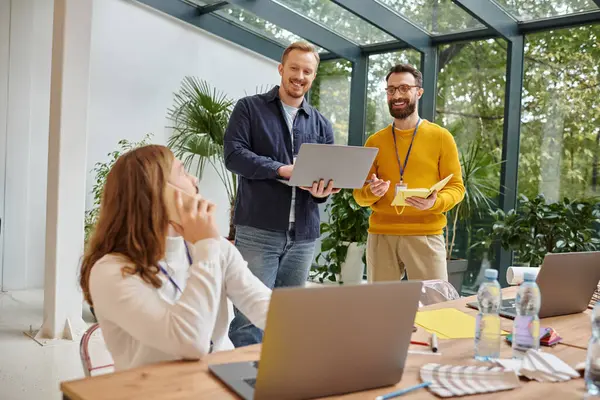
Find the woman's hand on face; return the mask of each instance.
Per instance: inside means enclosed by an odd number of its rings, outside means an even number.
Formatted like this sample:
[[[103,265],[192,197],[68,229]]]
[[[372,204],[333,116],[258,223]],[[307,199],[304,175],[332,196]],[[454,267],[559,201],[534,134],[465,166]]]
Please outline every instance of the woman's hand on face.
[[[199,197],[187,197],[184,203],[183,196],[179,191],[175,191],[175,205],[182,225],[174,225],[177,232],[184,237],[187,242],[194,243],[204,239],[214,238],[218,239],[219,235],[215,220],[214,213],[216,206],[212,203]]]

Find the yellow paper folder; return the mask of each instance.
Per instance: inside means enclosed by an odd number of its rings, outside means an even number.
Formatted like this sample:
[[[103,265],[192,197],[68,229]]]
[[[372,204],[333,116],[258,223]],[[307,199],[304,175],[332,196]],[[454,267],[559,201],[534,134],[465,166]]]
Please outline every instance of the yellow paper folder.
[[[470,315],[453,308],[447,308],[443,309],[426,311],[418,311],[416,315],[415,323],[431,333],[435,332],[438,337],[444,339],[474,338],[475,332],[475,318]],[[505,331],[501,331],[502,336],[509,333]]]
[[[422,188],[408,188],[399,190],[391,204],[393,206],[405,206],[409,205],[404,201],[409,197],[415,197],[426,198],[430,196],[434,191],[438,191],[442,189],[452,177],[453,173],[447,176],[447,177],[433,185],[430,189]]]

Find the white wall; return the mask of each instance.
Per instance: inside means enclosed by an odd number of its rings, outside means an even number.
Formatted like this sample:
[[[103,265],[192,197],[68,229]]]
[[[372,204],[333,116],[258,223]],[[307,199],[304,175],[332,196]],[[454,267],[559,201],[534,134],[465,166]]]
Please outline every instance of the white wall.
[[[4,199],[5,177],[6,136],[6,124],[8,93],[9,44],[10,30],[10,0],[0,0],[0,218],[4,224]],[[3,243],[4,227],[0,225],[0,291],[2,288],[2,273]]]
[[[232,97],[237,98],[254,92],[257,86],[278,83],[279,79],[275,62],[234,45],[129,0],[95,0],[93,13],[87,161],[89,171],[97,161],[106,161],[106,154],[115,149],[120,139],[139,140],[148,132],[154,132],[154,142],[166,143],[166,112],[181,81],[187,75],[193,75],[206,80]],[[4,247],[4,290],[43,287],[46,184],[52,6],[52,0],[13,0],[11,14],[9,94],[8,114],[5,213],[7,217]],[[226,194],[216,175],[209,170],[201,184],[203,194],[219,204],[218,226],[224,236],[228,231],[228,215]],[[87,185],[89,193],[93,184],[93,176],[89,173]],[[0,43],[0,92],[3,56]]]
[[[166,110],[172,105],[173,93],[178,91],[182,79],[189,74],[205,80],[235,99],[247,94],[254,94],[256,86],[279,83],[277,63],[204,32],[135,2],[120,0],[105,0],[95,2],[92,37],[91,78],[88,150],[88,169],[92,169],[95,162],[104,159],[107,153],[113,150],[121,138],[141,139],[147,132],[153,132],[155,141],[166,144]],[[228,222],[227,197],[220,181],[211,168],[207,166],[207,173],[201,185],[203,195],[213,199],[219,206],[218,222],[222,235],[228,234]],[[90,173],[87,186],[91,190],[93,177]]]

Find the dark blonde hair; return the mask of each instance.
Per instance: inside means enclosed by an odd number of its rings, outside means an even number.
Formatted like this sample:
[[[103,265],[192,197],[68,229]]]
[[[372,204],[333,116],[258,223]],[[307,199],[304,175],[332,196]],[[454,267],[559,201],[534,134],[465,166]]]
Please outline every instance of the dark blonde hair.
[[[281,64],[285,64],[285,62],[289,53],[294,50],[299,50],[305,52],[311,52],[315,56],[317,63],[317,67],[320,62],[320,57],[318,53],[313,45],[307,42],[301,41],[297,41],[288,46],[284,51],[282,57]]]
[[[83,257],[80,279],[80,283],[86,302],[93,305],[89,287],[90,274],[94,264],[107,254],[120,255],[132,264],[122,268],[123,275],[138,275],[146,282],[157,288],[161,287],[161,282],[158,276],[158,262],[164,257],[169,223],[165,201],[165,189],[174,159],[173,153],[166,147],[158,145],[148,145],[130,151],[120,156],[108,174],[103,192],[98,220]]]

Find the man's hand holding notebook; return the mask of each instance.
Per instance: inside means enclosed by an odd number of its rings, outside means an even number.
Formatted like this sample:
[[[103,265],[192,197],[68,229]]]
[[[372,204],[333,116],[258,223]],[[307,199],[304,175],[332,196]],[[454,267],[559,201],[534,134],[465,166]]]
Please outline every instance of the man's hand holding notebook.
[[[435,184],[429,189],[425,188],[402,188],[398,190],[394,199],[391,206],[414,206],[405,200],[410,197],[414,197],[418,198],[427,199],[434,194],[434,196],[437,196],[437,192],[443,188],[452,177],[453,175],[452,173],[445,178]]]

